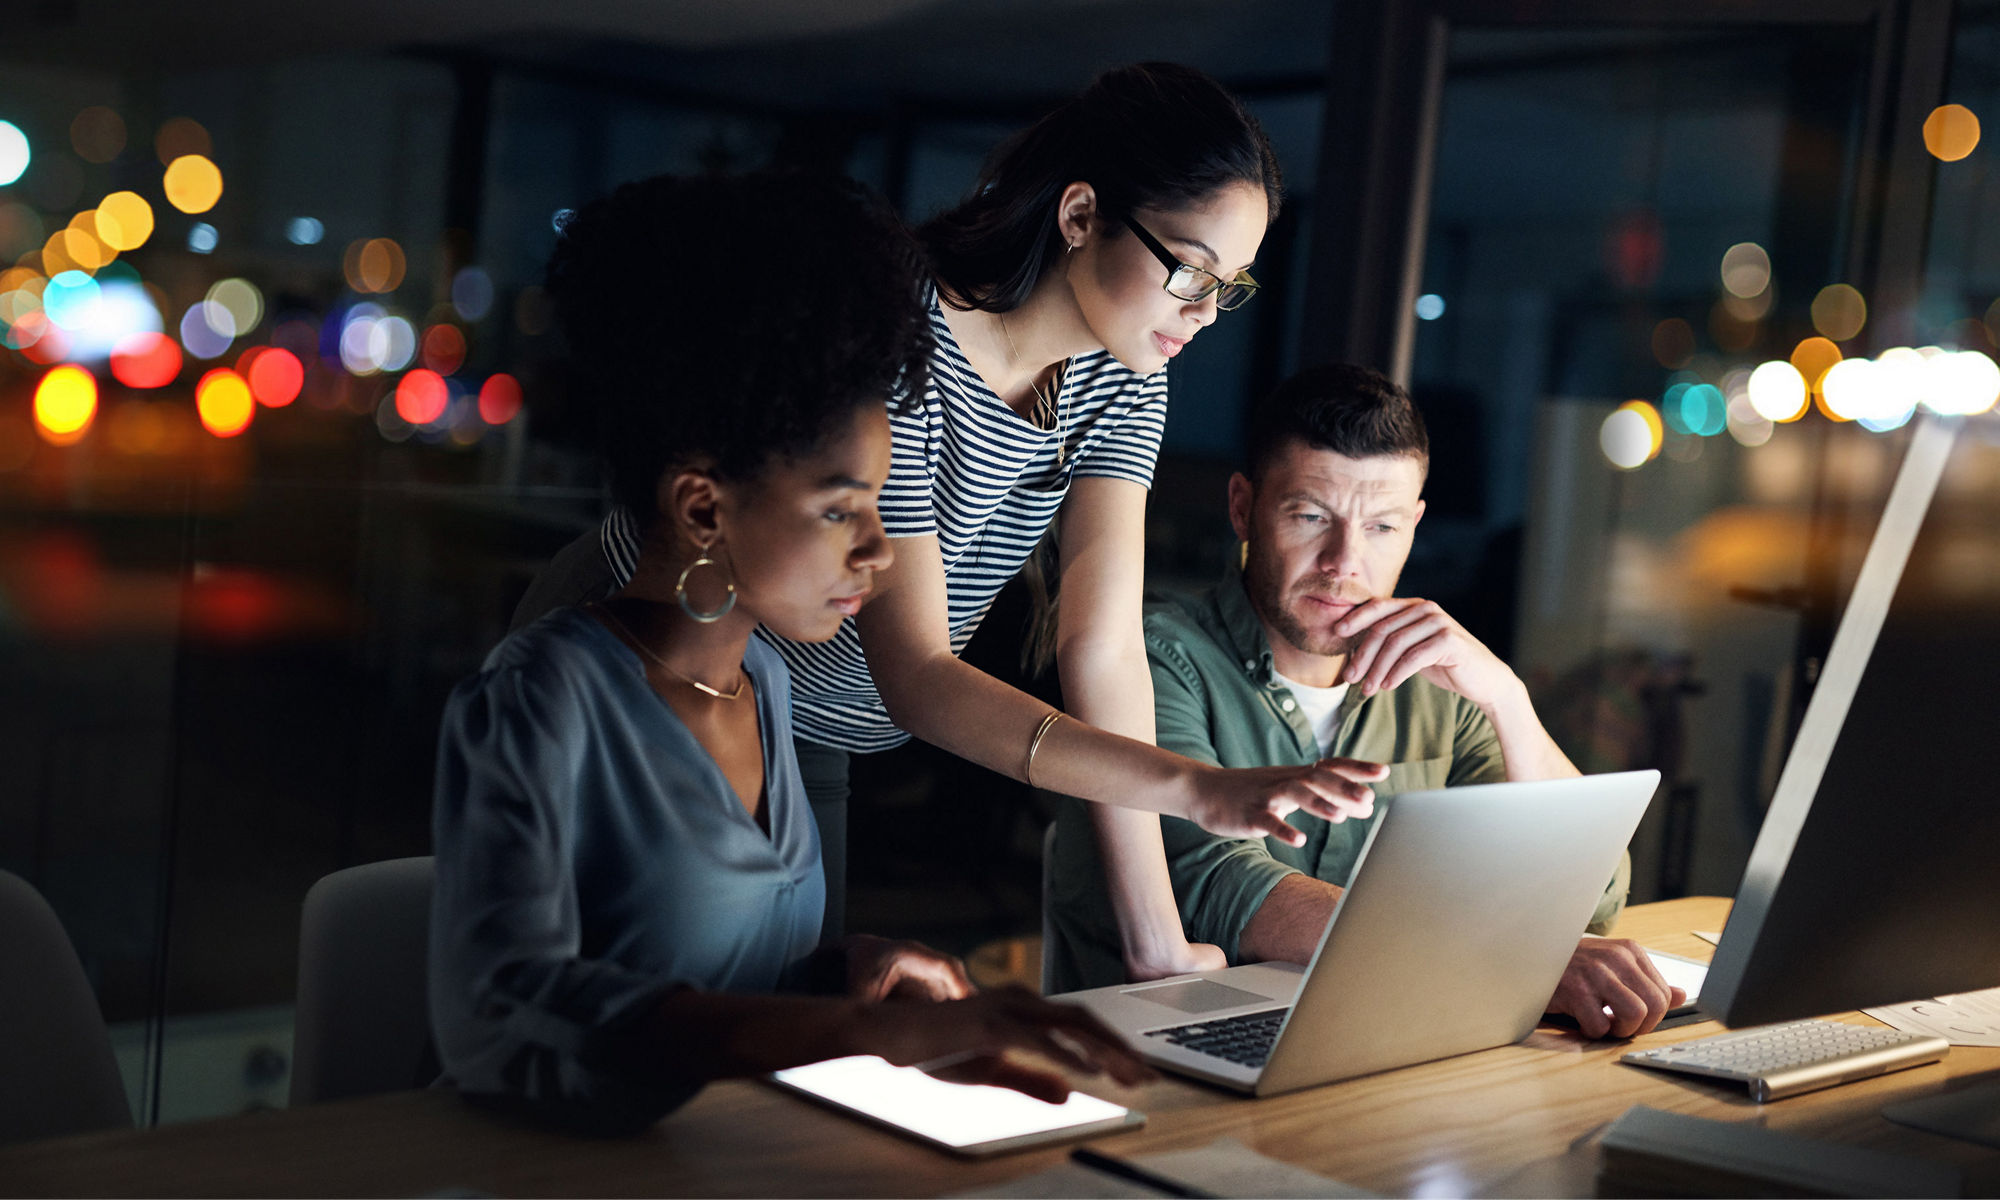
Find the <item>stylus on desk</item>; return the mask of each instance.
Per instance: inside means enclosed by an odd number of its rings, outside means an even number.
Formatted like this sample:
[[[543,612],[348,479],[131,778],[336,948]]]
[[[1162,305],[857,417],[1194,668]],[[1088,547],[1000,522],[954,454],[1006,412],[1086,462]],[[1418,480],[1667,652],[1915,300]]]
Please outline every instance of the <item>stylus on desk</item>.
[[[1082,1165],[1132,1182],[1169,1196],[1216,1200],[1216,1193],[1203,1190],[1154,1172],[1125,1160],[1084,1147],[1072,1149],[1071,1158]]]

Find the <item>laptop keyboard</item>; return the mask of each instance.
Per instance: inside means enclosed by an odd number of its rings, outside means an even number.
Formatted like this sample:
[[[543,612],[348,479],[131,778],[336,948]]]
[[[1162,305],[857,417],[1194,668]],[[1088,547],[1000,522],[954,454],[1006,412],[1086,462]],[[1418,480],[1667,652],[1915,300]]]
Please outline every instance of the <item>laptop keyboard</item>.
[[[1145,1036],[1162,1039],[1168,1043],[1244,1066],[1254,1068],[1264,1066],[1290,1009],[1276,1009],[1227,1018],[1192,1023],[1148,1032]]]

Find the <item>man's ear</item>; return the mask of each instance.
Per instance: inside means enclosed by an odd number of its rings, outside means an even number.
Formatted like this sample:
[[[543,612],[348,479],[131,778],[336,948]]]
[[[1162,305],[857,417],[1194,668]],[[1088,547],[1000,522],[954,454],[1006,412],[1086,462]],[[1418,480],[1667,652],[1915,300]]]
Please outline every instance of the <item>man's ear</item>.
[[[1078,180],[1067,185],[1059,197],[1057,207],[1057,232],[1071,250],[1079,249],[1095,232],[1098,209],[1094,186]]]
[[[1411,524],[1413,529],[1422,519],[1427,507],[1427,502],[1420,499],[1414,509],[1414,513]]]
[[[1232,474],[1228,482],[1228,509],[1230,522],[1238,540],[1248,542],[1251,530],[1251,516],[1254,505],[1254,485],[1244,473],[1237,472]]]
[[[713,545],[720,536],[719,521],[721,486],[709,471],[698,468],[682,468],[663,476],[658,488],[658,506],[666,524],[692,545],[702,547]]]

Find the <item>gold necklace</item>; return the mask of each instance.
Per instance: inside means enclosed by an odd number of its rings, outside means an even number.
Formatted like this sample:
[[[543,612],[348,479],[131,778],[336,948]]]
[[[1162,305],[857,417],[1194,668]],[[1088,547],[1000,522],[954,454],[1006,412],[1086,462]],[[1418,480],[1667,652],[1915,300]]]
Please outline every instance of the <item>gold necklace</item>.
[[[1066,432],[1063,427],[1066,414],[1066,396],[1062,394],[1064,369],[1058,368],[1056,379],[1047,391],[1032,377],[1029,382],[1031,393],[1036,397],[1035,420],[1037,427],[1053,430],[1057,435],[1057,463],[1060,468],[1067,457]],[[1002,331],[1009,345],[1012,365],[1018,366],[1021,357],[1003,313],[997,314]]]
[[[604,616],[628,642],[661,668],[678,680],[709,696],[726,701],[732,701],[740,698],[747,683],[747,677],[740,674],[736,688],[727,693],[681,672],[676,669],[642,640],[606,606],[593,601],[589,606]]]

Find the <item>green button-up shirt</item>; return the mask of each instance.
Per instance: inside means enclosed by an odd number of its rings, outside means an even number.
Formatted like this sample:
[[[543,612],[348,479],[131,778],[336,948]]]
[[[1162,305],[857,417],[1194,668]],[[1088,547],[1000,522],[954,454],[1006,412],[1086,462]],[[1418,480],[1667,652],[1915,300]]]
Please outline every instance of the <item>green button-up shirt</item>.
[[[1148,603],[1144,629],[1154,688],[1157,744],[1187,757],[1228,768],[1310,764],[1323,756],[1313,731],[1288,687],[1275,675],[1267,637],[1232,563],[1219,584],[1201,593]],[[1221,838],[1179,818],[1161,818],[1170,875],[1189,940],[1220,945],[1232,963],[1240,962],[1239,935],[1280,879],[1300,872],[1344,888],[1375,818],[1333,823],[1295,811],[1287,821],[1307,834],[1304,846],[1295,848],[1273,839]],[[1416,676],[1396,688],[1369,696],[1351,688],[1342,703],[1329,755],[1390,764],[1387,779],[1373,786],[1380,798],[1414,790],[1502,781],[1506,773],[1497,734],[1484,714],[1467,699]],[[1122,954],[1101,864],[1083,802],[1065,798],[1058,810],[1058,834],[1049,879],[1050,930],[1054,940],[1045,991],[1057,992],[1124,982]],[[1607,930],[1624,905],[1628,870],[1622,865],[1593,916],[1591,931]]]

